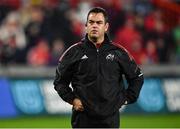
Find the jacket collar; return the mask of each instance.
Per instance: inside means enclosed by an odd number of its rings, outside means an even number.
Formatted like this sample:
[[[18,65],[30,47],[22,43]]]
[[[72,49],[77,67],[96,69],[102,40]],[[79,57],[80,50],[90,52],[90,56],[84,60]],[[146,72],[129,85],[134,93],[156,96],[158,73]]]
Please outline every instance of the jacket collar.
[[[89,40],[87,35],[86,33],[85,38],[84,37],[81,41],[85,43],[88,47],[92,48],[96,48],[94,44]],[[101,47],[105,46],[111,43],[112,42],[109,38],[107,34],[105,33],[104,41],[102,42],[102,46]]]

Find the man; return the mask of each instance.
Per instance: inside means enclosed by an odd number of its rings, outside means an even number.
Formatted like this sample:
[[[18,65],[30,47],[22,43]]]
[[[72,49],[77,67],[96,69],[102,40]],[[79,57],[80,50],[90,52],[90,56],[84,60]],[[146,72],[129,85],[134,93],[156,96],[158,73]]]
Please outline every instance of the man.
[[[65,51],[65,52],[61,57],[58,65],[56,71],[56,77],[54,81],[55,89],[63,100],[69,103],[73,106],[72,119],[71,123],[73,128],[91,128],[95,127],[110,128],[119,128],[119,108],[123,105],[132,103],[136,101],[140,92],[143,82],[143,75],[133,59],[127,52],[124,48],[113,43],[109,39],[106,33],[109,27],[107,14],[105,10],[99,7],[95,7],[89,11],[87,18],[86,29],[86,34],[85,38],[80,42],[75,44]],[[122,75],[125,75],[126,79],[128,83],[128,87],[129,88],[125,89],[123,83]],[[69,86],[70,82],[72,85],[72,90]]]

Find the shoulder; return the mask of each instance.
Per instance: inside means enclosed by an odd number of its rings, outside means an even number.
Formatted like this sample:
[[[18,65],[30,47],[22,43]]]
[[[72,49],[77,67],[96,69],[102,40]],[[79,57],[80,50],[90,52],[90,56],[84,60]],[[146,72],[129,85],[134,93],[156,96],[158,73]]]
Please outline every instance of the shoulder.
[[[115,48],[116,46],[116,50],[117,49],[120,51],[128,53],[127,49],[125,48],[121,45],[117,43],[113,42],[112,43],[112,44]]]
[[[112,42],[112,45],[116,48],[116,52],[119,56],[127,58],[125,57],[127,57],[131,60],[135,59],[133,57],[126,48],[121,45],[117,43]]]
[[[78,42],[74,44],[69,47],[65,52],[71,51],[79,49],[82,44],[82,42]]]
[[[62,55],[59,60],[60,62],[62,59],[63,58],[66,56],[73,55],[77,54],[80,49],[81,45],[82,47],[82,42],[78,42],[72,45],[67,49],[66,50]]]

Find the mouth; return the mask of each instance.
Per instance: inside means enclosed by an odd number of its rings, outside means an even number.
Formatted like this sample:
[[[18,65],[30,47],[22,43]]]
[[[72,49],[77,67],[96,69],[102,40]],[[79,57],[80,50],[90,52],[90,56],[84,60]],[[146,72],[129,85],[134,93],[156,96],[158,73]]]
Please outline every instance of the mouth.
[[[96,30],[92,30],[91,33],[93,34],[97,34],[99,32]]]

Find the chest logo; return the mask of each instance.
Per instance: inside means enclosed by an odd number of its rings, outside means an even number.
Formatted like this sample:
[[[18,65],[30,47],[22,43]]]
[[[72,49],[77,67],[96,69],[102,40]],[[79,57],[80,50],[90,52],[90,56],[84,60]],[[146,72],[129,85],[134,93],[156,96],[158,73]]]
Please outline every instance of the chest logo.
[[[84,55],[80,58],[83,59],[88,59],[87,55]]]
[[[110,60],[113,61],[114,59],[114,55],[113,54],[109,54],[106,56],[106,60]]]

